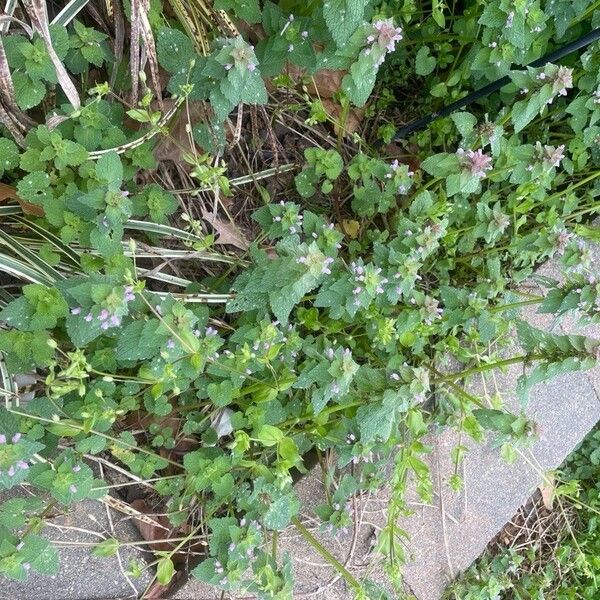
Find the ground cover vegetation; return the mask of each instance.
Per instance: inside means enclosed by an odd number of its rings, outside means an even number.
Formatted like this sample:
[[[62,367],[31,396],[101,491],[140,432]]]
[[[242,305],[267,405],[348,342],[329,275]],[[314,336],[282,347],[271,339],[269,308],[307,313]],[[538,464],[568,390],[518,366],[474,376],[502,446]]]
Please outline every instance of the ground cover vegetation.
[[[598,528],[598,514],[600,506],[599,468],[600,454],[598,447],[600,432],[596,427],[553,477],[542,488],[544,494],[538,493],[532,501],[525,506],[498,537],[491,543],[486,552],[476,563],[448,588],[445,597],[466,600],[514,599],[519,600],[544,598],[555,599],[580,598],[586,600],[598,597],[600,586],[598,579],[598,557],[600,553],[600,540]]]
[[[293,526],[339,571],[358,598],[384,598],[387,593],[368,580],[359,581],[332,557],[302,522],[292,482],[317,461],[330,469],[328,502],[317,509],[324,530],[334,532],[352,524],[350,497],[389,483],[395,491],[375,546],[399,595],[404,543],[396,520],[406,509],[404,491],[412,480],[425,500],[432,494],[423,439],[432,423],[453,427],[478,441],[492,429],[508,461],[536,432],[525,415],[473,395],[464,387],[472,375],[520,363],[525,367],[516,392],[524,406],[532,386],[559,373],[590,368],[599,358],[598,340],[543,332],[520,320],[520,308],[534,304],[541,313],[598,320],[600,284],[590,245],[600,237],[592,221],[600,209],[600,50],[596,42],[556,63],[528,69],[528,63],[600,26],[600,3],[586,0],[441,2],[344,0],[259,2],[255,0],[97,2],[74,0],[62,6],[40,0],[9,1],[0,22],[0,193],[1,331],[0,490],[22,485],[36,494],[0,503],[0,573],[23,581],[30,570],[50,574],[59,570],[57,550],[41,533],[45,519],[85,499],[143,488],[145,511],[162,514],[172,542],[153,548],[157,586],[166,586],[182,570],[222,590],[242,590],[261,598],[291,598],[293,579],[290,558],[277,553],[278,532]],[[506,74],[510,84],[400,141],[393,138],[398,126],[439,108]],[[537,264],[555,257],[565,272],[561,282],[534,275]],[[91,468],[99,459],[117,468],[125,483],[107,483]],[[100,555],[116,554],[121,542],[108,537],[93,550]],[[467,448],[460,443],[452,453],[457,469],[451,485],[460,489],[459,465]],[[522,350],[507,355],[516,330]],[[390,459],[395,463],[391,480],[383,472]],[[130,574],[147,567],[132,562]]]

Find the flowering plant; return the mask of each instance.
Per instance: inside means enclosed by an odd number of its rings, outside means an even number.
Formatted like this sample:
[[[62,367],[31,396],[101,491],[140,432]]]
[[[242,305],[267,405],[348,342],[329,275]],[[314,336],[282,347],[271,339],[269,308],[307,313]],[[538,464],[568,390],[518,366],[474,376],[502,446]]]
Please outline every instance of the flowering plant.
[[[281,530],[294,525],[326,558],[331,556],[302,523],[293,482],[314,456],[333,466],[327,503],[317,509],[323,530],[335,533],[351,524],[350,497],[389,483],[395,492],[377,545],[393,584],[400,587],[400,546],[395,526],[411,477],[425,500],[432,496],[423,439],[431,422],[454,427],[479,441],[487,428],[499,434],[505,458],[514,458],[516,445],[527,443],[534,424],[499,405],[491,408],[463,387],[472,375],[518,363],[527,365],[517,391],[524,404],[533,385],[558,373],[590,368],[598,358],[598,342],[584,337],[543,333],[520,321],[519,309],[536,303],[541,312],[598,320],[600,281],[590,250],[599,233],[588,221],[598,213],[600,53],[593,45],[573,65],[521,69],[559,38],[571,35],[564,19],[580,30],[599,18],[594,6],[572,15],[570,4],[473,3],[447,27],[442,2],[421,14],[412,2],[369,3],[363,0],[329,0],[314,3],[217,0],[214,20],[236,30],[201,36],[186,14],[148,13],[138,24],[148,45],[150,86],[143,71],[123,85],[102,34],[81,24],[51,26],[50,36],[6,36],[6,67],[18,85],[13,117],[37,106],[20,127],[0,112],[7,134],[0,139],[1,172],[20,201],[0,208],[4,220],[0,241],[11,240],[13,252],[0,255],[11,286],[1,297],[2,407],[0,411],[0,490],[26,484],[47,494],[46,508],[29,501],[0,504],[0,513],[17,511],[16,520],[0,519],[0,573],[22,580],[30,569],[49,574],[57,570],[57,551],[38,535],[38,522],[55,507],[105,495],[109,488],[86,463],[102,456],[133,481],[143,481],[161,506],[176,542],[156,555],[156,577],[163,586],[171,582],[178,557],[209,530],[211,543],[192,575],[223,590],[245,590],[261,598],[291,598],[293,586],[291,560],[270,550]],[[512,81],[499,96],[438,121],[409,140],[376,150],[374,142],[394,138],[393,93],[409,94],[420,111],[439,109],[439,97],[457,97],[500,74]],[[115,66],[104,81],[77,80],[91,97],[79,107],[53,60],[52,47],[74,76],[86,72],[82,60],[99,69]],[[536,278],[547,292],[532,295],[521,286],[548,257],[558,259],[565,272],[564,282]],[[373,582],[360,582],[340,563],[336,566],[359,598],[385,597]],[[33,399],[22,403],[17,381],[25,374],[37,383]],[[108,537],[94,549],[100,556],[117,553],[120,541]],[[524,353],[506,359],[516,329]],[[325,99],[323,74],[338,87]],[[351,125],[352,118],[368,120],[363,132]],[[272,160],[255,174],[251,161]],[[278,160],[288,152],[297,159],[283,166]],[[221,220],[235,208],[240,222]],[[59,83],[58,100],[45,88]],[[391,455],[395,457],[391,479],[386,475]],[[43,125],[30,125],[45,110]],[[452,452],[458,466],[465,450]],[[291,140],[310,140],[295,150]]]

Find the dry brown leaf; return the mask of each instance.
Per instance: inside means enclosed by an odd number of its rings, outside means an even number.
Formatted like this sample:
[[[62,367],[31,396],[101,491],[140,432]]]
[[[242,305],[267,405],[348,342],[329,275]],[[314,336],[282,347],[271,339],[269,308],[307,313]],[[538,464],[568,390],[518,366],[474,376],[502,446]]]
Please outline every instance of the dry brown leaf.
[[[360,126],[364,113],[364,109],[354,108],[350,108],[346,120],[344,130],[346,134],[354,133]],[[323,98],[322,103],[328,113],[338,122],[340,120],[342,109],[340,105],[331,99]],[[335,124],[334,129],[337,133],[339,127]]]
[[[191,140],[192,134],[187,131],[188,124],[206,120],[209,114],[207,104],[199,101],[189,101],[179,112],[171,122],[169,130],[169,136],[162,136],[159,140],[155,147],[154,152],[155,159],[159,162],[166,160],[170,160],[185,168],[186,164],[190,171],[193,167],[182,160],[182,154],[185,152],[193,152]],[[171,110],[174,105],[175,101],[171,98],[163,100],[165,112]],[[204,151],[196,145],[197,151],[202,154]],[[154,107],[155,111],[158,107]]]
[[[0,202],[5,200],[10,199],[18,200],[18,197],[16,193],[16,189],[12,186],[2,183],[0,183]]]
[[[539,488],[545,508],[550,511],[553,510],[553,505],[555,489],[555,481],[553,476],[547,476],[543,484],[539,486]]]
[[[0,202],[7,200],[17,200],[21,206],[24,213],[36,216],[44,216],[44,212],[42,207],[30,203],[23,200],[18,196],[14,187],[0,182]]]
[[[211,212],[203,209],[202,213],[203,219],[208,222],[219,236],[215,243],[226,245],[230,245],[243,250],[247,250],[251,244],[248,240],[232,223],[221,220],[218,216]]]
[[[157,521],[158,525],[136,517],[134,520],[142,538],[147,541],[160,540],[168,539],[172,529],[166,517],[153,515],[152,519]],[[134,509],[143,515],[151,515],[152,511],[144,499],[136,499],[130,504]],[[154,551],[167,551],[173,548],[173,542],[158,542],[147,546]]]

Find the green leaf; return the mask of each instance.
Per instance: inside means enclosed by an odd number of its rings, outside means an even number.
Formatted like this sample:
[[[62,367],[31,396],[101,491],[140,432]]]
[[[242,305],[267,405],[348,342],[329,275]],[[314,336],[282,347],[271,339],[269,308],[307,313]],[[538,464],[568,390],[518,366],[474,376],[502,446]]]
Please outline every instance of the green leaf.
[[[168,224],[166,216],[174,213],[180,205],[174,196],[166,191],[158,185],[151,185],[147,191],[147,201],[148,214],[152,221],[156,223]]]
[[[361,108],[368,100],[373,90],[375,84],[378,68],[375,64],[372,55],[366,55],[362,53],[356,62],[351,65],[349,73],[345,75],[342,81],[342,88],[354,105]]]
[[[22,199],[40,206],[47,200],[51,199],[52,195],[50,189],[50,178],[47,173],[40,171],[35,171],[25,176],[17,185],[17,192]]]
[[[21,551],[21,555],[25,561],[30,563],[32,569],[41,574],[50,576],[58,574],[59,568],[59,558],[57,550],[50,544],[49,540],[37,535],[30,534],[23,540],[24,545]]]
[[[431,156],[422,161],[421,166],[426,172],[436,177],[446,177],[451,174],[459,172],[459,160],[456,154],[444,153],[439,153]]]
[[[290,493],[277,498],[270,504],[268,509],[263,518],[263,522],[266,527],[271,530],[280,531],[286,528],[289,524],[292,518],[298,513],[299,507],[299,502],[297,498],[293,493]]]
[[[457,129],[463,138],[465,138],[474,130],[477,120],[475,116],[469,113],[465,112],[452,113],[451,117]]]
[[[68,305],[58,290],[38,284],[32,284],[23,287],[23,294],[32,310],[30,324],[31,330],[46,329],[50,329],[56,326],[58,319],[66,317],[68,313]]]
[[[264,424],[256,435],[256,439],[265,446],[274,446],[283,439],[284,435],[282,431],[276,427],[266,424]]]
[[[210,398],[217,407],[224,407],[231,403],[233,396],[233,385],[230,380],[225,380],[220,383],[212,383],[207,386],[207,391]]]
[[[192,41],[189,37],[179,30],[168,28],[161,28],[158,33],[157,40],[157,45],[158,59],[161,66],[171,73],[175,73],[181,69],[186,72],[189,70],[191,61],[195,58],[195,54]]]
[[[158,354],[162,345],[167,341],[168,333],[161,333],[159,329],[161,323],[156,319],[149,319],[148,321],[138,320],[126,326],[123,330],[123,334],[119,337],[115,351],[116,358],[119,360],[139,360],[152,358]]]
[[[2,137],[0,140],[0,178],[6,173],[16,168],[19,164],[19,150],[16,144],[12,140]]]
[[[98,160],[96,164],[96,172],[99,179],[111,183],[120,183],[123,178],[123,168],[121,160],[118,154],[114,151],[102,155]]]
[[[359,25],[362,23],[366,4],[366,0],[327,0],[323,5],[323,16],[330,33],[336,44],[340,47],[344,46]]]
[[[94,546],[92,553],[94,556],[103,557],[108,557],[112,556],[116,554],[120,546],[119,540],[112,538],[108,538]]]
[[[415,69],[417,74],[423,76],[429,75],[435,69],[437,62],[435,57],[431,56],[429,46],[422,46],[417,53],[415,61]]]
[[[214,5],[214,9],[221,10],[230,11],[234,17],[244,20],[251,24],[260,22],[262,16],[260,6],[258,0],[215,0]]]
[[[156,578],[159,584],[165,586],[169,584],[175,573],[174,565],[172,559],[168,557],[163,557],[158,561]]]
[[[0,350],[5,353],[5,359],[8,370],[14,373],[25,372],[37,367],[47,367],[53,358],[55,352],[48,344],[50,337],[48,333],[44,331],[29,332],[12,330],[14,331],[0,331]]]
[[[474,409],[473,414],[481,426],[486,429],[499,432],[510,436],[513,432],[512,424],[520,417],[500,410],[492,409]]]

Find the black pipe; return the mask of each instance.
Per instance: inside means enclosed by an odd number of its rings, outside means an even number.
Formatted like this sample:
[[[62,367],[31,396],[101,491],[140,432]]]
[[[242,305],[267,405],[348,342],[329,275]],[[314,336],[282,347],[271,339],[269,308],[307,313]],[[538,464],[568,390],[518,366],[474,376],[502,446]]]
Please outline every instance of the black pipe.
[[[505,76],[454,102],[438,111],[421,118],[414,120],[397,131],[393,139],[396,140],[403,138],[415,131],[423,128],[438,118],[444,117],[459,109],[464,107],[473,102],[499,89],[510,82],[510,76]],[[555,61],[600,39],[600,27],[588,33],[576,40],[534,61],[527,66],[534,67],[538,67]]]

